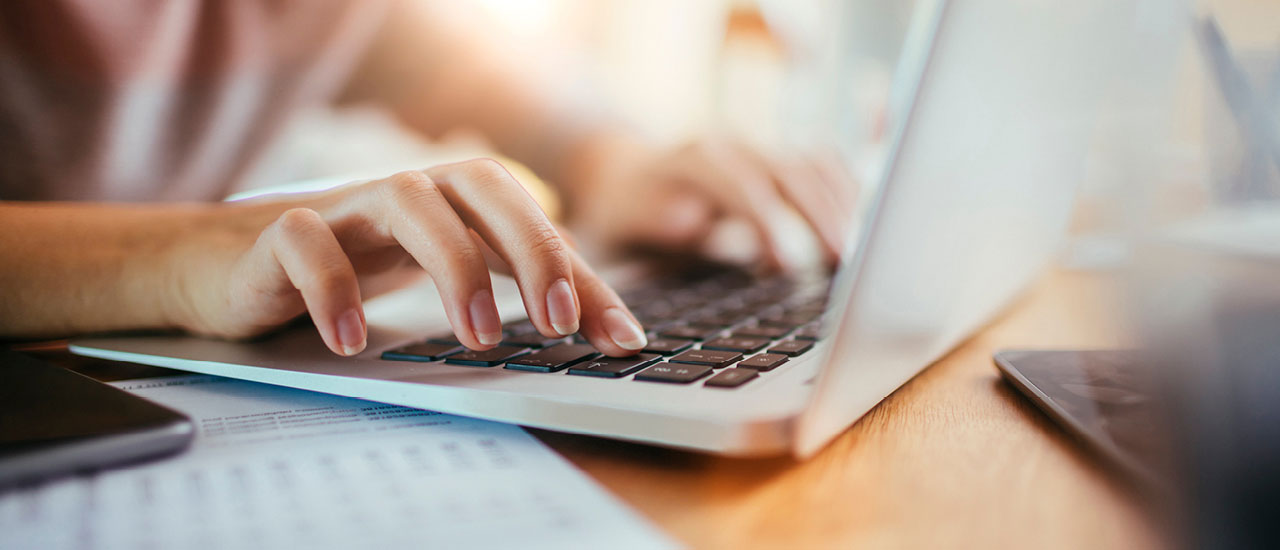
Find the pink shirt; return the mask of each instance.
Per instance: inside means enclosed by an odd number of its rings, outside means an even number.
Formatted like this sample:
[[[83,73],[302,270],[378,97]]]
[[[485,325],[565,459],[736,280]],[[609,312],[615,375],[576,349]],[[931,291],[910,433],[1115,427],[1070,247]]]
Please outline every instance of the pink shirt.
[[[274,134],[298,107],[329,101],[340,90],[384,19],[387,5],[383,1],[306,0],[6,0],[0,3],[0,200],[89,200],[142,201],[219,199],[243,176]]]

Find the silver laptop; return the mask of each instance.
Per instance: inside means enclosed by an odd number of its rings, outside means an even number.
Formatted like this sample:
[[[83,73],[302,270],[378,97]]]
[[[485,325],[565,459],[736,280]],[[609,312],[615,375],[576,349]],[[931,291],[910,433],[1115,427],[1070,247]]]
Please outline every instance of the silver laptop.
[[[506,325],[510,357],[468,353],[453,345],[434,290],[424,284],[368,301],[369,346],[357,358],[339,358],[327,350],[311,326],[296,326],[261,341],[242,343],[175,336],[94,338],[72,342],[75,353],[255,381],[530,426],[731,455],[813,454],[901,385],[986,323],[1028,285],[1050,260],[1066,225],[1105,83],[1112,81],[1105,61],[1125,35],[1132,8],[1109,0],[1042,2],[920,0],[914,3],[832,2],[836,13],[828,75],[818,95],[832,102],[829,118],[847,150],[867,118],[853,104],[867,83],[885,82],[886,145],[862,223],[835,277],[753,278],[731,270],[710,270],[654,281],[622,293],[653,333],[651,348],[630,361],[594,357],[577,342],[544,340],[517,320]],[[507,285],[504,314],[521,310],[512,285]]]

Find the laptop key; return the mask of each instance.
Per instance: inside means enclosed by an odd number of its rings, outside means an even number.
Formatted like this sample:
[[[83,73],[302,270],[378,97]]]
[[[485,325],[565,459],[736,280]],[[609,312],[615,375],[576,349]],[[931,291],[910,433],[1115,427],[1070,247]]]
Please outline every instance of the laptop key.
[[[536,326],[528,319],[509,322],[503,325],[502,330],[505,335],[516,335],[535,334],[539,332]]]
[[[772,339],[780,338],[786,335],[792,331],[792,327],[779,326],[775,325],[764,324],[755,326],[737,329],[731,336],[734,337],[748,337]]]
[[[580,344],[560,344],[540,350],[507,362],[506,369],[539,372],[556,372],[580,362],[594,357],[598,354],[592,346]]]
[[[742,359],[743,355],[737,352],[710,350],[689,350],[673,357],[669,361],[676,363],[684,363],[706,365],[715,368],[721,368],[729,365]]]
[[[666,383],[687,384],[706,376],[714,371],[711,367],[702,365],[694,365],[667,363],[659,363],[639,372],[634,379],[638,381],[661,382]]]
[[[724,326],[709,325],[691,324],[669,328],[659,332],[660,336],[668,338],[678,338],[690,340],[704,340],[715,337],[723,331]]]
[[[760,377],[758,371],[750,369],[736,368],[721,370],[714,376],[706,381],[704,385],[708,387],[729,388],[733,388],[741,386],[754,379]]]
[[[665,355],[671,355],[685,350],[691,347],[694,342],[682,339],[658,338],[650,338],[648,343],[642,351],[648,353],[655,353]]]
[[[809,323],[818,318],[822,312],[799,311],[797,312],[787,312],[778,314],[760,315],[761,322],[782,325],[792,326],[792,327]]]
[[[810,350],[814,345],[812,341],[804,340],[787,340],[778,343],[767,351],[771,353],[778,353],[790,356],[798,356]]]
[[[430,337],[426,341],[427,343],[438,344],[445,344],[458,346],[462,345],[453,333],[443,333],[438,335]]]
[[[582,362],[568,369],[568,374],[612,378],[622,378],[656,362],[662,356],[655,354],[639,354],[634,356],[621,358],[601,357]]]
[[[380,359],[387,360],[427,362],[436,361],[464,350],[460,345],[428,343],[430,342],[406,345],[392,350],[383,351]]]
[[[728,314],[722,312],[706,313],[700,314],[690,320],[702,324],[718,326],[729,326],[734,325],[744,320],[744,316],[732,314]]]
[[[738,363],[735,367],[740,368],[752,369],[759,371],[770,371],[784,363],[788,360],[788,356],[782,354],[772,353],[766,353],[751,357]]]
[[[489,350],[483,351],[467,350],[449,357],[445,359],[447,364],[482,367],[491,367],[505,362],[510,359],[525,354],[527,349],[508,346],[498,346]]]
[[[749,353],[757,351],[767,346],[771,341],[766,338],[742,337],[731,336],[731,337],[718,338],[704,342],[702,346],[703,350],[713,350],[736,351]]]
[[[552,346],[563,342],[564,338],[547,338],[536,332],[534,333],[516,334],[504,336],[501,342],[502,345],[517,347],[523,347],[540,348]]]

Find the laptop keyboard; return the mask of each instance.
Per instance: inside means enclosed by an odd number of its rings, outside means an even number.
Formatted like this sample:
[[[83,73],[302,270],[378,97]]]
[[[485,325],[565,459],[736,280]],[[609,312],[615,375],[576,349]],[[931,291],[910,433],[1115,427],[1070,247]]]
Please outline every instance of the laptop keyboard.
[[[754,277],[742,271],[723,270],[705,274],[665,279],[621,295],[648,332],[649,344],[636,356],[617,358],[601,355],[578,335],[556,339],[543,337],[527,319],[504,324],[502,344],[488,351],[466,350],[450,332],[383,352],[383,360],[439,363],[445,366],[495,368],[534,373],[583,376],[650,383],[699,384],[712,389],[739,388],[787,364],[788,360],[810,351],[821,336],[820,318],[825,307],[830,279],[825,275]]]

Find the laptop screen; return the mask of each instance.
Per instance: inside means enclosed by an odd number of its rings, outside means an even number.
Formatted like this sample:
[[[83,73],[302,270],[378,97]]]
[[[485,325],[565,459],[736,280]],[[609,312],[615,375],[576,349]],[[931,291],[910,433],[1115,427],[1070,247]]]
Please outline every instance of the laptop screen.
[[[1086,154],[1108,85],[1118,77],[1115,54],[1131,42],[1133,11],[1105,0],[1087,0],[1049,5],[996,2],[919,1],[910,6],[882,7],[873,2],[850,2],[841,30],[849,44],[835,73],[846,106],[842,130],[851,148],[882,149],[879,155],[866,155],[864,169],[876,171],[864,179],[867,214],[860,236],[845,255],[826,319],[832,342],[809,409],[801,423],[797,455],[810,454],[883,398],[995,316],[1036,279],[1053,257],[1067,225],[1076,187],[1082,180]],[[859,34],[862,24],[883,25],[890,28]],[[874,123],[878,109],[885,122],[878,133]],[[896,9],[910,10],[895,19]]]

